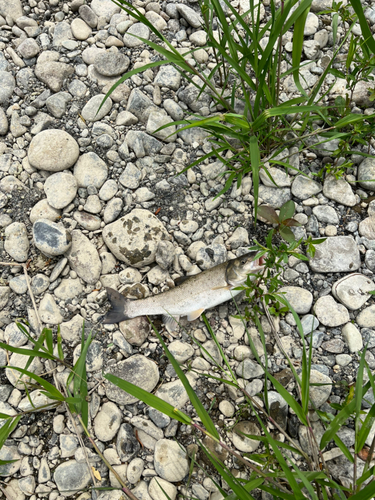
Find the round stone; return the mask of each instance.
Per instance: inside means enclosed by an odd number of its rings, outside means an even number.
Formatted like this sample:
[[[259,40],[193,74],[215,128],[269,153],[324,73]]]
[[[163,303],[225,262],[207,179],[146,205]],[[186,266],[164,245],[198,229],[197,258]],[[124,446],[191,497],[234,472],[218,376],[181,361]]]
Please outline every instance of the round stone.
[[[54,480],[60,492],[65,496],[70,496],[75,494],[79,491],[84,489],[88,485],[91,480],[91,477],[89,469],[85,462],[80,463],[75,460],[70,460],[59,465],[54,472]]]
[[[33,227],[33,234],[35,246],[43,253],[48,256],[55,256],[64,254],[68,250],[71,245],[72,239],[70,235],[61,223],[58,224],[47,219],[41,219],[36,221]]]
[[[155,261],[156,252],[159,241],[163,239],[169,239],[169,236],[163,225],[157,217],[149,211],[140,209],[135,209],[120,219],[106,226],[103,230],[103,238],[105,243],[113,254],[120,260],[133,267],[141,268]]]
[[[110,77],[120,75],[124,73],[128,68],[130,63],[130,59],[125,54],[118,52],[107,52],[103,53],[100,53],[96,56],[94,64],[95,68],[101,75]]]
[[[125,46],[129,48],[136,47],[143,44],[144,42],[135,37],[140,37],[148,40],[150,32],[149,28],[142,23],[135,23],[129,28],[124,36],[123,41]],[[135,34],[137,36],[131,36]]]
[[[116,434],[120,426],[122,417],[122,413],[115,403],[108,402],[103,404],[101,411],[97,415],[94,420],[94,428],[96,436],[100,441],[104,442],[111,441]]]
[[[319,321],[325,326],[333,327],[342,325],[349,321],[349,313],[346,307],[338,303],[334,300],[332,296],[328,295],[319,298],[316,302],[314,306],[314,311]]]
[[[28,157],[30,165],[38,169],[54,172],[58,172],[69,168],[77,161],[79,154],[79,146],[73,137],[65,131],[57,129],[49,129],[41,132],[34,137],[30,144],[28,152]]]
[[[25,390],[25,386],[24,383],[29,383],[31,378],[15,370],[10,368],[5,368],[5,374],[10,383],[18,389],[21,390]],[[9,360],[9,366],[14,367],[18,367],[24,369],[28,361],[28,357],[17,353],[13,353]],[[41,375],[44,369],[44,366],[39,358],[35,357],[32,361],[27,370],[37,375]]]
[[[103,160],[94,152],[89,152],[81,155],[74,167],[74,176],[77,182],[79,187],[85,187],[92,186],[99,188],[103,185],[106,180],[108,175],[108,171],[107,166]]]
[[[50,206],[56,209],[62,209],[69,205],[75,197],[77,192],[77,182],[74,176],[69,172],[58,172],[48,177],[45,182],[44,187],[48,202]]]
[[[47,199],[43,199],[36,203],[32,209],[29,218],[31,223],[35,223],[38,219],[48,219],[52,221],[56,221],[61,215],[61,211],[52,207],[48,203]]]
[[[172,483],[182,481],[189,471],[189,463],[185,452],[177,442],[166,439],[161,439],[155,444],[154,462],[155,470],[161,478]]]
[[[17,450],[17,446],[9,446],[3,445],[0,451],[0,460],[5,461],[14,460],[16,461],[11,463],[0,465],[0,477],[8,476],[12,476],[20,469],[21,463],[21,457]]]
[[[107,372],[134,384],[135,385],[149,392],[153,391],[159,380],[159,371],[155,363],[142,355],[134,355],[123,361],[118,362],[116,365],[111,365],[107,370]],[[139,400],[137,398],[127,393],[111,383],[106,384],[106,395],[110,400],[122,405],[131,404]]]
[[[299,287],[291,286],[288,286],[280,288],[279,293],[281,296],[285,296],[286,299],[298,314],[307,314],[310,310],[312,305],[313,297],[310,291],[304,289]]]
[[[102,267],[101,261],[97,250],[94,244],[84,235],[78,230],[74,230],[72,233],[72,244],[66,255],[69,261],[69,265],[77,274],[81,278],[87,283],[91,284],[95,284],[99,279]]]
[[[339,300],[343,305],[352,310],[356,310],[360,308],[369,300],[371,296],[369,292],[375,289],[375,285],[372,280],[368,277],[359,273],[353,273],[352,275],[346,276],[335,283],[332,288],[332,292],[335,298]]]
[[[72,21],[71,26],[71,30],[74,37],[78,40],[85,40],[92,35],[92,29],[81,19],[77,18]]]
[[[375,188],[375,157],[370,157],[364,159],[360,164],[358,168],[358,184],[362,187],[369,190],[373,191]]]
[[[260,435],[259,428],[253,422],[247,421],[240,422],[234,427],[232,437],[233,445],[239,450],[243,452],[254,452],[258,447],[261,442],[247,437],[242,434],[253,435]]]
[[[18,47],[18,51],[21,55],[22,57],[26,59],[30,59],[34,57],[39,53],[40,49],[39,45],[38,44],[35,39],[31,38],[26,38]]]

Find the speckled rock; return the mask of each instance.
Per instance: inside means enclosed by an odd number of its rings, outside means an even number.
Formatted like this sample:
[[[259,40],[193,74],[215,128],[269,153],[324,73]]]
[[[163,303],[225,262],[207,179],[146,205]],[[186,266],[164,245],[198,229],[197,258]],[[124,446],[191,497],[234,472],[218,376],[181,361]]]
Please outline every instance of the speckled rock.
[[[151,212],[141,209],[135,209],[120,219],[106,226],[103,231],[103,238],[110,251],[120,260],[133,267],[140,268],[154,262],[158,244],[160,240],[169,238],[168,234],[163,225]]]
[[[56,256],[64,254],[70,248],[72,241],[71,236],[61,223],[57,223],[53,222],[48,219],[38,219],[33,226],[33,235],[35,246],[43,253],[48,256]]]
[[[70,248],[66,255],[67,258],[71,267],[86,283],[95,284],[99,279],[102,267],[101,261],[97,250],[92,242],[78,230],[74,230],[72,233],[72,243]]]
[[[160,477],[172,483],[181,481],[187,474],[189,470],[189,463],[187,459],[186,454],[177,442],[165,439],[161,439],[156,443],[154,457],[155,470]]]

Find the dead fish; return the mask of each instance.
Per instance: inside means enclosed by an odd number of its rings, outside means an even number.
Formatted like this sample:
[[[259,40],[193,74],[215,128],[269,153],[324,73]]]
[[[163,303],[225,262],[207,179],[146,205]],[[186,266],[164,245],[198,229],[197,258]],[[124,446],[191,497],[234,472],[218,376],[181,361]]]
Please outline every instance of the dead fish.
[[[242,290],[233,290],[245,282],[249,273],[252,280],[256,278],[255,274],[264,269],[263,258],[254,260],[257,252],[253,251],[246,254],[213,267],[198,274],[180,279],[181,284],[160,294],[138,300],[128,299],[114,289],[106,287],[107,295],[112,307],[102,321],[103,324],[118,323],[122,321],[145,315],[162,315],[163,322],[169,331],[175,331],[180,316],[187,316],[188,321],[192,321],[198,318],[204,311],[229,300],[239,294]]]

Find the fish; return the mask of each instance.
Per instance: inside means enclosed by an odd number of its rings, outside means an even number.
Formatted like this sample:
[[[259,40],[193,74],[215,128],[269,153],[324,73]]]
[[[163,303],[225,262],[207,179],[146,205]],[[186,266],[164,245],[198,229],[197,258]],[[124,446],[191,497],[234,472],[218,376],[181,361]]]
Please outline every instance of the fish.
[[[242,290],[235,289],[244,284],[249,274],[251,280],[255,280],[258,273],[264,269],[264,262],[262,257],[255,259],[257,252],[253,251],[234,259],[222,263],[195,275],[180,278],[180,284],[162,293],[138,300],[124,298],[122,294],[110,287],[106,287],[107,296],[111,305],[110,309],[102,319],[102,324],[110,324],[117,323],[137,317],[147,315],[162,315],[162,320],[169,332],[175,332],[180,316],[187,316],[188,321],[192,321],[200,317],[203,312],[227,301],[239,294]]]

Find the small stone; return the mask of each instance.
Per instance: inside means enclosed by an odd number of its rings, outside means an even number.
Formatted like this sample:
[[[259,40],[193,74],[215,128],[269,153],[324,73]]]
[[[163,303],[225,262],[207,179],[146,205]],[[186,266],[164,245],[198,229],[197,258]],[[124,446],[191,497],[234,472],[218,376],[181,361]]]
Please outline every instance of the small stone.
[[[44,323],[48,323],[52,325],[58,325],[63,321],[63,317],[61,313],[60,309],[57,305],[54,299],[51,294],[46,293],[42,299],[39,305],[39,314],[41,319]]]
[[[375,183],[374,178],[375,180],[375,158],[371,157],[364,159],[360,164],[358,168],[358,184],[365,189],[374,190]]]
[[[74,230],[72,233],[72,243],[66,255],[68,259],[70,266],[78,275],[81,278],[87,283],[94,284],[99,280],[102,265],[100,259],[97,249],[91,241],[78,230]]]
[[[90,26],[88,26],[84,20],[77,18],[75,18],[71,23],[71,30],[74,37],[78,40],[85,40],[91,36],[92,32],[92,30]]]
[[[301,200],[305,200],[317,194],[322,190],[322,186],[317,182],[309,178],[302,175],[298,175],[295,179],[292,185],[292,194],[296,197]]]
[[[313,208],[313,213],[320,222],[332,224],[337,224],[339,223],[339,219],[337,214],[335,210],[331,207],[327,205],[320,205]]]
[[[125,46],[129,48],[133,48],[138,46],[143,45],[143,41],[135,37],[145,38],[143,39],[149,40],[150,32],[149,28],[142,23],[135,23],[128,29],[124,36],[123,41]],[[133,37],[132,35],[137,35]]]
[[[33,235],[35,246],[43,253],[48,256],[56,256],[64,254],[70,247],[72,242],[71,237],[62,224],[53,222],[47,219],[40,219],[33,224]]]
[[[374,240],[375,238],[375,217],[371,216],[361,221],[359,225],[359,234],[364,237],[370,240]]]
[[[95,68],[101,75],[110,77],[124,74],[129,67],[130,61],[128,57],[124,54],[120,52],[100,52],[95,58],[95,62],[94,64]]]
[[[94,420],[94,429],[96,436],[100,441],[105,442],[111,441],[117,433],[120,426],[122,417],[122,413],[115,403],[108,402],[103,404],[101,411],[97,415]]]
[[[108,168],[104,161],[94,152],[89,152],[81,155],[74,167],[74,176],[79,187],[84,187],[93,186],[99,189],[103,185],[107,178],[108,174]]]
[[[86,104],[82,110],[81,114],[84,119],[88,121],[95,122],[101,119],[108,114],[112,107],[112,101],[109,96],[104,103],[100,109],[100,107],[106,94],[98,94],[91,98]]]
[[[220,411],[225,417],[230,418],[234,415],[235,411],[233,404],[226,400],[224,400],[219,403],[219,409]]]
[[[312,305],[313,297],[310,291],[299,287],[290,286],[279,288],[279,292],[281,295],[285,294],[285,297],[293,308],[298,314],[307,314],[310,310]]]
[[[47,219],[51,221],[56,221],[61,215],[61,211],[50,206],[46,198],[36,203],[32,209],[29,218],[31,223],[34,224],[37,220],[42,219]]]
[[[1,83],[0,92],[0,104],[5,104],[13,93],[16,83],[16,82],[12,74],[6,71],[0,71],[0,79]]]
[[[29,247],[29,241],[27,235],[27,230],[25,224],[19,222],[15,222],[5,227],[5,237],[4,248],[7,253],[11,256],[11,258],[18,262],[24,262],[27,260]]]
[[[363,306],[371,296],[369,292],[375,289],[375,285],[368,277],[358,273],[353,273],[352,275],[346,276],[335,283],[332,288],[332,292],[335,298],[337,299],[348,308],[352,310],[357,310]]]
[[[179,71],[175,67],[171,65],[163,65],[160,69],[153,82],[161,87],[167,87],[173,90],[177,91],[180,87],[181,79],[181,75]]]
[[[196,12],[191,8],[186,5],[182,4],[176,4],[176,7],[179,14],[194,28],[200,28],[203,24],[202,20]]]
[[[170,483],[170,482],[158,477],[153,477],[150,482],[148,490],[150,497],[154,500],[164,500],[167,495],[170,500],[175,500],[177,494],[177,490],[176,486]]]
[[[342,178],[338,179],[331,175],[330,175],[325,178],[323,186],[323,193],[325,197],[333,200],[343,205],[351,207],[357,203],[356,198],[349,183]]]
[[[340,304],[335,301],[332,296],[328,295],[319,298],[314,306],[314,311],[318,319],[323,325],[331,327],[339,326],[349,321],[349,314],[347,308]]]
[[[326,375],[314,369],[312,369],[310,373],[310,399],[314,406],[310,405],[312,410],[314,407],[319,408],[327,401],[331,393],[332,389],[332,380]],[[315,386],[311,384],[326,384],[324,385],[319,385]]]
[[[140,445],[135,435],[133,427],[129,424],[126,423],[121,425],[120,429],[117,435],[116,447],[117,451],[119,457],[122,462],[127,462],[131,460],[138,453],[140,449]]]
[[[236,370],[237,375],[247,380],[250,379],[257,378],[263,376],[264,372],[261,366],[257,363],[249,359],[244,359],[238,366]]]
[[[357,324],[361,327],[367,328],[371,328],[375,327],[375,305],[372,305],[362,310],[358,315],[356,319]]]
[[[243,435],[260,435],[260,431],[257,425],[252,422],[248,421],[244,421],[237,423],[233,430],[232,437],[233,445],[239,450],[243,452],[254,452],[258,447],[261,442],[247,437]]]
[[[39,53],[40,49],[39,45],[38,44],[35,39],[31,38],[26,38],[18,47],[17,49],[21,56],[22,57],[26,59],[30,59],[34,57]]]
[[[129,464],[127,470],[127,477],[128,481],[132,484],[137,484],[141,477],[142,473],[144,469],[144,462],[142,459],[138,458],[134,458]]]
[[[363,340],[361,334],[357,328],[351,323],[347,323],[342,329],[342,334],[345,341],[347,342],[350,352],[354,353],[362,350],[363,346]]]

